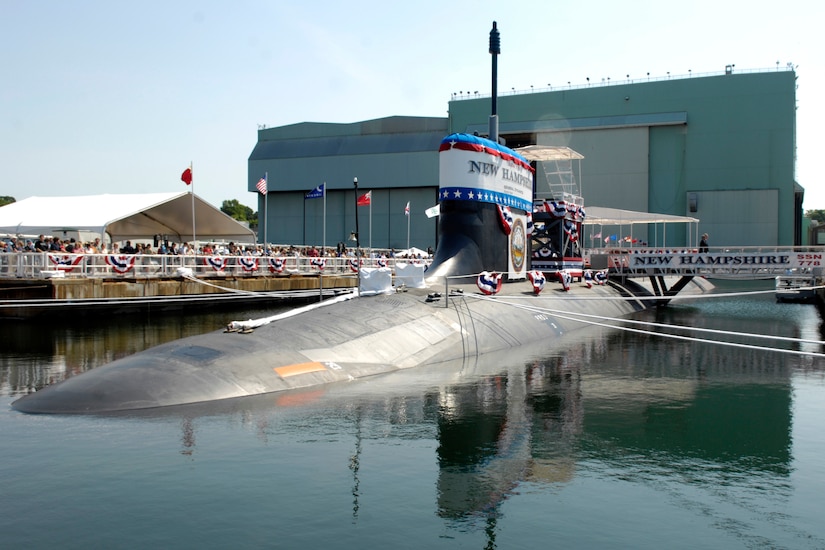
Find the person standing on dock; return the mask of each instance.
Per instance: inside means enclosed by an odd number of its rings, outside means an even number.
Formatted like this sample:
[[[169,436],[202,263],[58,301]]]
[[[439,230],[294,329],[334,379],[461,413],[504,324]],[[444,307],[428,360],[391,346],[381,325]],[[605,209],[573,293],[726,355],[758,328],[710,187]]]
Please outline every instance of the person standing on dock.
[[[709,235],[706,233],[704,233],[699,244],[699,252],[702,253],[707,253],[709,250],[709,246],[708,241]]]

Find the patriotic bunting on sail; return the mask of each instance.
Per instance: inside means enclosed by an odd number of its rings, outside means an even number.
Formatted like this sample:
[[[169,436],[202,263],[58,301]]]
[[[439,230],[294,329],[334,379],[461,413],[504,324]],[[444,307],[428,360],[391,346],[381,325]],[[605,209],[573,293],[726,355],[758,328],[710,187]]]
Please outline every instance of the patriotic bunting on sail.
[[[53,265],[54,264],[57,269],[66,272],[71,272],[83,259],[83,255],[61,255],[49,254],[49,259]]]
[[[133,269],[135,262],[135,255],[107,255],[105,258],[106,263],[117,273],[123,274]]]
[[[311,258],[310,261],[310,265],[314,267],[318,268],[319,271],[323,271],[325,266],[326,260],[325,258]]]
[[[269,264],[269,271],[273,273],[282,273],[284,269],[285,264],[285,260],[280,257],[270,257],[268,262]]]
[[[258,257],[241,257],[239,261],[242,267],[245,272],[253,272],[258,270]]]
[[[227,258],[220,256],[212,256],[204,258],[204,264],[212,267],[216,271],[222,271],[226,268]]]
[[[560,281],[562,285],[564,291],[569,291],[572,280],[572,275],[566,270],[562,270],[557,272]]]
[[[568,210],[565,201],[558,201],[552,200],[545,204],[545,210],[552,215],[557,218],[564,218],[566,215]]]
[[[497,293],[501,290],[502,282],[502,274],[494,272],[490,273],[490,272],[485,271],[481,272],[477,280],[477,286],[485,295],[492,295]]]
[[[568,236],[568,237],[572,242],[576,242],[578,239],[578,230],[575,222],[566,219],[563,223],[563,227],[564,231]]]
[[[534,270],[527,273],[527,276],[532,284],[535,295],[539,295],[543,289],[546,281],[545,277],[543,273],[539,271]]]
[[[506,235],[510,235],[514,221],[512,213],[508,206],[496,205],[498,206],[499,218],[501,222],[503,231]]]

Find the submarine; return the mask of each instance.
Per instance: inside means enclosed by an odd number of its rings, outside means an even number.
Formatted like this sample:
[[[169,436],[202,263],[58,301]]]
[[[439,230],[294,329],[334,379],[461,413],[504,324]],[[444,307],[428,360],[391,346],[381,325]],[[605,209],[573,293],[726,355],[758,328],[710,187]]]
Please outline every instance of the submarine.
[[[467,360],[487,354],[543,344],[545,350],[567,333],[585,327],[581,315],[619,318],[660,303],[663,298],[629,279],[589,279],[574,232],[582,222],[582,204],[568,196],[566,201],[577,206],[559,211],[560,200],[534,199],[534,167],[524,155],[488,139],[466,134],[450,134],[442,140],[439,150],[440,240],[431,265],[399,265],[394,279],[389,268],[361,269],[358,290],[258,321],[235,322],[222,330],[165,343],[67,379],[16,400],[11,406],[20,412],[68,414],[103,413],[193,404],[290,390],[357,379],[412,368]],[[707,290],[698,280],[683,292]]]
[[[360,268],[357,291],[261,320],[231,323],[226,329],[165,343],[48,386],[12,402],[13,409],[27,413],[64,414],[99,414],[196,404],[339,383],[425,366],[433,368],[482,356],[538,347],[545,351],[568,333],[586,327],[585,316],[617,319],[664,302],[662,296],[629,279],[612,279],[604,269],[592,274],[586,267],[577,236],[586,215],[582,198],[566,188],[555,194],[552,188],[537,190],[536,163],[573,153],[566,148],[534,146],[513,150],[499,142],[494,88],[489,137],[457,133],[446,136],[439,145],[439,241],[431,265],[398,264],[395,275],[387,268]],[[706,293],[708,283],[693,279],[679,283],[677,292]],[[491,54],[499,43],[495,24],[491,33]]]

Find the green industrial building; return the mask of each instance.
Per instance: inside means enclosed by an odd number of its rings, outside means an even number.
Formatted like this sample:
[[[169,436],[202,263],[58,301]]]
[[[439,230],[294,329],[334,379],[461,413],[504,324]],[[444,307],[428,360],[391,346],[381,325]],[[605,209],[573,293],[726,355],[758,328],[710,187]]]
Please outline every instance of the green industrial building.
[[[500,138],[512,149],[528,145],[566,145],[585,157],[573,167],[586,206],[599,206],[698,218],[698,225],[651,226],[633,227],[634,237],[659,246],[682,246],[696,243],[696,233],[709,232],[712,246],[781,246],[802,244],[803,190],[795,180],[796,74],[790,69],[756,72],[735,72],[729,66],[723,74],[579,86],[501,95],[496,99]],[[258,141],[249,158],[248,190],[255,193],[258,180],[267,174],[268,194],[259,196],[259,239],[274,243],[334,246],[347,241],[356,228],[356,196],[371,192],[370,206],[357,207],[360,246],[380,248],[436,247],[438,218],[428,218],[424,211],[438,203],[438,144],[448,133],[462,132],[487,136],[492,103],[490,97],[453,94],[446,118],[397,116],[348,124],[306,123],[258,130]],[[319,199],[305,199],[306,193],[324,183],[327,195]],[[536,169],[536,188],[546,185],[543,165]],[[627,231],[631,228],[605,228],[605,232]],[[409,219],[404,211],[409,202]]]

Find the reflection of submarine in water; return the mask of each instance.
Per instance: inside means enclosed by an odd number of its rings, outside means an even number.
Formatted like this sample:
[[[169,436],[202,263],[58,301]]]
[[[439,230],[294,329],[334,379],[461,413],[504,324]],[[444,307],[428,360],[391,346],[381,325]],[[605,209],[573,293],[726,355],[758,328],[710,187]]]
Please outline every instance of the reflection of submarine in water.
[[[536,343],[548,343],[583,325],[568,315],[588,313],[617,318],[657,303],[650,291],[630,281],[611,281],[601,285],[569,285],[569,272],[581,277],[584,263],[576,240],[584,212],[582,202],[567,181],[554,192],[551,186],[541,198],[535,191],[535,170],[526,156],[499,144],[496,111],[496,59],[499,35],[495,25],[490,35],[490,51],[493,55],[493,115],[490,120],[490,139],[455,133],[442,140],[439,152],[439,244],[427,273],[413,265],[403,279],[411,282],[395,293],[389,273],[362,270],[360,297],[344,296],[270,320],[251,331],[206,334],[178,340],[126,357],[21,398],[12,404],[16,410],[35,413],[85,413],[160,407],[276,392],[462,359]],[[565,290],[539,292],[544,274],[562,273]],[[697,282],[681,291],[704,291]],[[544,161],[541,148],[532,160]],[[497,276],[475,278],[493,271]]]
[[[441,239],[432,265],[406,288],[392,289],[390,273],[364,271],[362,285],[380,289],[373,296],[345,296],[294,311],[255,328],[251,335],[234,332],[213,333],[181,339],[126,357],[21,398],[12,405],[17,410],[35,413],[83,413],[160,407],[282,391],[470,357],[537,342],[547,342],[584,325],[564,315],[576,313],[620,317],[655,303],[641,286],[611,281],[604,285],[573,284],[565,293],[558,286],[539,295],[527,279],[529,214],[523,210],[532,208],[532,188],[523,189],[525,178],[533,179],[530,163],[519,154],[484,138],[455,134],[443,139],[440,155]],[[503,272],[508,280],[493,297],[479,292],[475,278],[480,270]],[[574,212],[544,225],[558,227],[563,249],[574,250],[572,239],[564,236],[564,222],[577,223]],[[563,258],[565,262],[582,262],[580,255]],[[637,295],[639,299],[615,299]],[[370,282],[377,276],[378,286]]]

